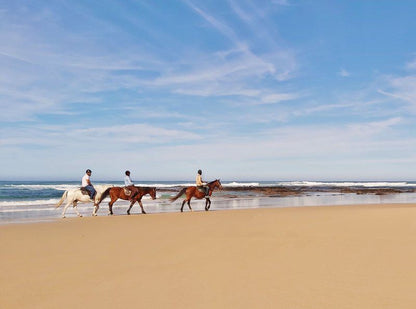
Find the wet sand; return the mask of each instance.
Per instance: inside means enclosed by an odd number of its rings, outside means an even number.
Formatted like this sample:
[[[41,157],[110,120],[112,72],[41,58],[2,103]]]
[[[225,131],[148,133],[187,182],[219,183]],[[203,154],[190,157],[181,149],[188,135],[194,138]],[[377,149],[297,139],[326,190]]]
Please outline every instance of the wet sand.
[[[413,286],[416,281],[416,204],[378,204],[370,205],[280,208],[212,211],[208,212],[165,213],[127,216],[70,218],[45,223],[5,225],[0,227],[0,308],[269,308],[416,308],[416,297]]]

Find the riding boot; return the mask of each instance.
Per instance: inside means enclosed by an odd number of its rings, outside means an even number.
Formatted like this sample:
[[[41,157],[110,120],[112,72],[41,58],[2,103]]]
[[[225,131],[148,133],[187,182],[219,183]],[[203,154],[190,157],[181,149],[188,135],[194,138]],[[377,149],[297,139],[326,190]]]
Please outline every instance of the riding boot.
[[[208,199],[209,197],[209,188],[207,187],[205,187],[205,198]]]

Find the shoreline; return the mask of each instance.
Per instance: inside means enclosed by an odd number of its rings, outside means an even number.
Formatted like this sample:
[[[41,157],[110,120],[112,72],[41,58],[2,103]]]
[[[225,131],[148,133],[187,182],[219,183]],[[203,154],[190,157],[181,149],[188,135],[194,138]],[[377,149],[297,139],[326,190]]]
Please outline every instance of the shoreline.
[[[416,271],[414,264],[416,253],[416,203],[408,204],[394,204],[319,206],[230,210],[125,216],[73,218],[44,223],[0,226],[0,242],[2,249],[0,268],[0,302],[4,308],[72,308],[76,306],[92,308],[135,307],[144,308],[333,308],[413,308],[416,304],[413,288]]]
[[[231,195],[229,190],[216,191],[211,199],[212,205],[210,210],[244,209],[300,207],[305,206],[309,207],[314,206],[372,204],[397,204],[416,203],[416,193],[410,192],[379,194],[374,193],[372,189],[368,189],[366,194],[344,192],[340,192],[346,188],[338,188],[335,190],[312,192],[308,192],[304,191],[300,194],[285,194],[281,195],[271,192],[269,187],[263,188],[255,188],[253,192],[249,190],[243,191],[233,191]],[[4,205],[0,207],[0,225],[19,224],[25,224],[33,222],[53,221],[61,219],[61,214],[63,209],[63,205],[59,208],[55,208],[55,203],[47,203],[42,205],[12,205],[8,206]],[[181,199],[171,204],[165,194],[163,194],[164,198],[159,198],[151,201],[150,197],[144,196],[143,203],[145,209],[148,214],[161,213],[172,213],[179,212],[181,203]],[[129,201],[118,200],[114,205],[114,216],[125,215],[129,204]],[[92,203],[79,203],[78,209],[83,216],[91,216],[93,209]],[[97,216],[107,216],[108,212],[108,198],[101,203]],[[197,200],[193,199],[191,203],[194,211],[203,211],[205,200]],[[70,206],[66,213],[66,217],[77,217],[71,206]],[[140,214],[140,206],[136,203],[132,210],[132,214]],[[184,212],[189,212],[188,208],[185,204]],[[280,188],[272,188],[280,191]]]

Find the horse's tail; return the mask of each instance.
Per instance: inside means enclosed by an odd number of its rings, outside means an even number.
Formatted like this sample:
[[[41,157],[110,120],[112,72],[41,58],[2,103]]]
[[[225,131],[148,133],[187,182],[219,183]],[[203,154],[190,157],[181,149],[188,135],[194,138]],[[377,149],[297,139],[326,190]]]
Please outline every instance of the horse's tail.
[[[172,202],[176,201],[179,197],[183,195],[187,189],[188,188],[183,188],[177,195],[171,198],[170,197],[170,202]]]
[[[110,187],[108,188],[102,193],[99,201],[98,202],[99,205],[109,194],[112,187]]]
[[[66,198],[68,193],[68,190],[66,190],[63,194],[60,200],[56,205],[55,208],[58,208],[61,204],[62,206],[62,204]]]

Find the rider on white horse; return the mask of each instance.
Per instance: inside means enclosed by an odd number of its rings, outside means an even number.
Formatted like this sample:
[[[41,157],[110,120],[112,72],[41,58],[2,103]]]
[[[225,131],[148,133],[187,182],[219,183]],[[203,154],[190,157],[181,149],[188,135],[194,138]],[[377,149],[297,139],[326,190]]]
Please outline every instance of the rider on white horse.
[[[92,172],[89,168],[88,170],[87,168],[86,173],[82,178],[82,182],[81,186],[87,190],[89,192],[91,200],[92,198],[93,200],[96,193],[96,191],[91,183],[90,178]]]
[[[64,192],[60,200],[55,207],[59,207],[66,200],[67,202],[64,208],[62,213],[62,217],[65,217],[65,213],[67,208],[72,204],[78,216],[82,216],[78,211],[77,207],[77,203],[80,202],[88,203],[92,201],[91,200],[89,195],[82,192],[80,188],[76,188],[72,189],[69,189]],[[104,192],[113,185],[101,185],[95,185],[96,193],[94,201],[94,207],[93,216],[96,216],[98,211],[102,193]]]

